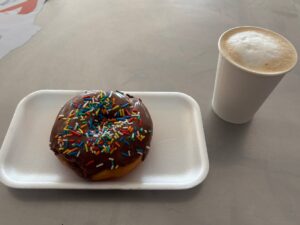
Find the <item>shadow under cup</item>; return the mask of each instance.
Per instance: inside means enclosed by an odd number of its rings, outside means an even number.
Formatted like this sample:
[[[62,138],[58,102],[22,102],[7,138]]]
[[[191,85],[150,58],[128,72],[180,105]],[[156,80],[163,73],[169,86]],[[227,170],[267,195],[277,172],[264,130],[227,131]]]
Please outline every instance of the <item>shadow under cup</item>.
[[[242,27],[236,27],[224,32],[221,36],[218,43],[219,53],[212,104],[213,110],[219,117],[228,122],[239,124],[245,123],[251,120],[257,111],[286,73],[293,69],[297,62],[297,52],[293,45],[284,37],[274,32],[263,28],[244,26]],[[293,56],[288,67],[282,70],[264,71],[255,70],[243,65],[228,54],[228,50],[223,47],[224,39],[231,35],[238,34],[242,32],[249,32],[262,32],[267,33],[279,39],[288,44]]]

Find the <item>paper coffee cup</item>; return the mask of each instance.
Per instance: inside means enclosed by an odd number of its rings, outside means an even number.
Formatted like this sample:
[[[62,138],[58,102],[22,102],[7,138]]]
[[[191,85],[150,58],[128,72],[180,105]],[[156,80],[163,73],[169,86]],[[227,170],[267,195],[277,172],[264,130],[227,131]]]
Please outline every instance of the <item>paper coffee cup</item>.
[[[284,37],[272,31],[262,28],[256,27],[244,26],[230,29],[222,34],[218,41],[219,54],[212,104],[213,111],[221,118],[226,121],[239,124],[247,122],[252,119],[254,115],[269,95],[286,73],[293,69],[297,62],[297,53],[295,47]]]

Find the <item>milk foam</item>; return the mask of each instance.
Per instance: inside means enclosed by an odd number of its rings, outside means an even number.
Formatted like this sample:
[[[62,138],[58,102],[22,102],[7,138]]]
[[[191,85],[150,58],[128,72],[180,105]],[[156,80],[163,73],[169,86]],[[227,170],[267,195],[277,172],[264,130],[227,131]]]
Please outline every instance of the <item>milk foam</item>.
[[[235,34],[228,39],[228,44],[232,46],[237,54],[239,54],[243,63],[249,66],[254,68],[261,67],[266,64],[272,61],[281,57],[281,49],[279,43],[274,38],[263,35],[254,31],[248,31],[244,32]]]
[[[234,61],[242,66],[247,68],[253,70],[260,72],[275,72],[287,69],[287,68],[292,66],[295,62],[296,58],[296,53],[292,45],[285,39],[275,33],[270,31],[260,30],[254,28],[250,29],[238,30],[225,36],[223,42],[223,47],[229,57]]]

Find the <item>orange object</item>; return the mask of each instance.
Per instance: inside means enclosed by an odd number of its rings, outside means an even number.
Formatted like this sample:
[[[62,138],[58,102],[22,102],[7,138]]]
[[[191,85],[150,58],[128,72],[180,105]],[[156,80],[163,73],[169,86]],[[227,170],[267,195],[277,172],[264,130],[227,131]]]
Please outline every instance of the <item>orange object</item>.
[[[5,9],[0,10],[0,13],[11,11],[16,9],[21,8],[20,12],[17,14],[28,14],[32,12],[36,7],[37,5],[37,1],[39,0],[28,0],[26,1],[13,6],[11,6]]]

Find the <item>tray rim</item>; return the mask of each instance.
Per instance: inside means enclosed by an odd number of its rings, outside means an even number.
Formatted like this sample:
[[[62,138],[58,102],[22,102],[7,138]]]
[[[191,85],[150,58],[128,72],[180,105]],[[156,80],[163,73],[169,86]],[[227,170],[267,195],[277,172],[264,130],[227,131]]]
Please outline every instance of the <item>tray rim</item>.
[[[78,93],[87,90],[47,89],[41,89],[28,94],[20,100],[14,112],[9,126],[0,149],[0,181],[5,185],[11,188],[20,189],[52,189],[97,190],[183,190],[192,188],[203,182],[207,176],[209,171],[209,162],[202,118],[200,107],[196,100],[189,95],[182,92],[147,91],[121,91],[126,93],[135,94],[154,95],[158,96],[163,95],[176,95],[185,98],[194,108],[196,123],[199,126],[195,126],[197,132],[202,142],[199,149],[201,165],[201,170],[198,175],[193,181],[175,185],[171,183],[162,185],[161,184],[155,185],[151,183],[142,184],[140,183],[130,183],[130,185],[114,186],[112,188],[111,184],[107,184],[99,182],[95,182],[89,183],[89,182],[76,185],[73,183],[64,182],[55,184],[46,182],[34,183],[18,182],[11,179],[4,173],[4,162],[9,151],[8,144],[14,132],[18,119],[18,114],[21,114],[21,110],[29,100],[37,95],[59,93],[63,94]]]

